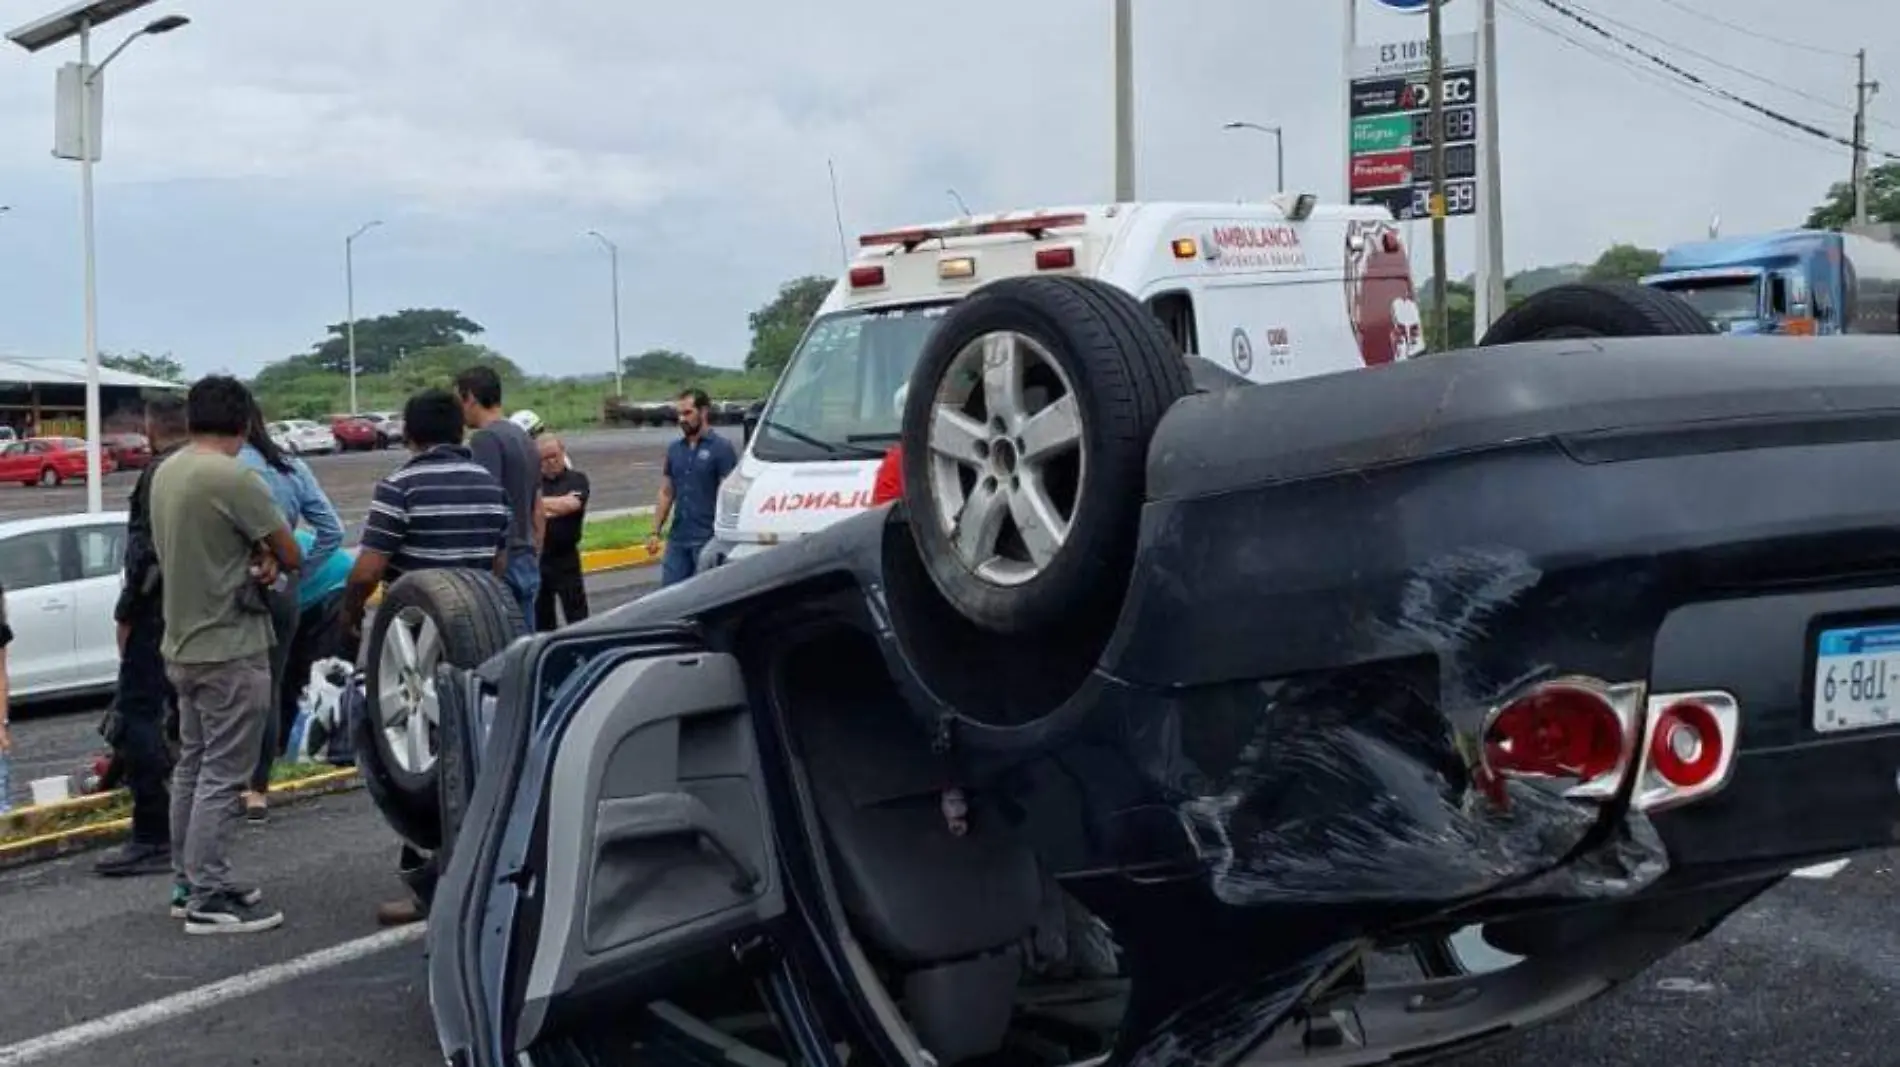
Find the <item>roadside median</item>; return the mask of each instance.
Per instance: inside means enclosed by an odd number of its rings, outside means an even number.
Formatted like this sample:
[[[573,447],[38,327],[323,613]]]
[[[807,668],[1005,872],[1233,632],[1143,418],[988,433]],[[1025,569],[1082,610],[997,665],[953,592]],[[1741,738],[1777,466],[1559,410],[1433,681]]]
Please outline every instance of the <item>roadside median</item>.
[[[122,840],[130,829],[130,796],[124,789],[83,796],[51,804],[25,807],[0,815],[0,870],[112,844]],[[356,768],[306,763],[281,763],[273,769],[270,799],[273,808],[360,787]]]

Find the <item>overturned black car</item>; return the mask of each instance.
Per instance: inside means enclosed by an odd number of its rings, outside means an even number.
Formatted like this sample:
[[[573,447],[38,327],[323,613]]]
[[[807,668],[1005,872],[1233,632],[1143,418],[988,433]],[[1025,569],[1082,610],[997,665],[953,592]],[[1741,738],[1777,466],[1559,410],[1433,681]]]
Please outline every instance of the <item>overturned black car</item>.
[[[1900,497],[1900,350],[1884,341],[1621,335],[1709,332],[1666,293],[1586,286],[1518,307],[1487,340],[1522,341],[1280,385],[1231,388],[1178,352],[1138,302],[1095,282],[1035,277],[985,285],[944,318],[914,371],[905,416],[906,499],[557,633],[518,640],[509,596],[483,576],[414,574],[391,589],[372,631],[365,771],[393,826],[446,862],[429,929],[434,1020],[450,1064],[1376,1064],[1462,1050],[1569,1012],[1705,933],[1796,867],[1894,843],[1900,830]]]

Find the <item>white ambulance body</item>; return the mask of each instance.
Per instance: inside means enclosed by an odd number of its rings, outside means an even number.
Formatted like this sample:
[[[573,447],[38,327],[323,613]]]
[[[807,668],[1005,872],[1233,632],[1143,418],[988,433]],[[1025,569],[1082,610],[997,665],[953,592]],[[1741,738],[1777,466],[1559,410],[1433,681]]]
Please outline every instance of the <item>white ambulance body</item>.
[[[1309,195],[1262,204],[1144,203],[1007,213],[866,235],[855,261],[827,298],[773,391],[732,475],[722,485],[707,564],[740,557],[818,530],[869,506],[878,462],[900,434],[899,395],[931,331],[957,299],[988,281],[1024,274],[1079,274],[1113,283],[1149,305],[1181,347],[1254,382],[1268,383],[1375,365],[1418,355],[1425,349],[1409,260],[1399,229],[1382,206],[1317,206]]]

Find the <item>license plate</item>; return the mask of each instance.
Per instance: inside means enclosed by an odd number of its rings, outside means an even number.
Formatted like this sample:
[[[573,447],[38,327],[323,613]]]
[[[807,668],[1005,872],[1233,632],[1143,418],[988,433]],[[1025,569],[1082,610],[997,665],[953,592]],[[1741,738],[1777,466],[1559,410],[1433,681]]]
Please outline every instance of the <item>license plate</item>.
[[[1818,637],[1813,697],[1813,727],[1820,732],[1834,732],[1900,724],[1900,624],[1824,630]]]

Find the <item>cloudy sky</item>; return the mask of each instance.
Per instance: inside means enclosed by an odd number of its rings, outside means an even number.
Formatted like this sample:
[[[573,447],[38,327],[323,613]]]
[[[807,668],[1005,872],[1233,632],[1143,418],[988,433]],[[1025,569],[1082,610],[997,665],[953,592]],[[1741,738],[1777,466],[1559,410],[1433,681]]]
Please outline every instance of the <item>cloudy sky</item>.
[[[611,365],[606,253],[582,233],[597,228],[621,243],[626,350],[668,345],[720,364],[743,358],[747,315],[788,276],[838,268],[826,159],[836,161],[848,233],[953,215],[952,187],[976,210],[1107,199],[1111,191],[1109,0],[966,0],[956,5],[849,0],[607,4],[592,0],[163,0],[100,31],[103,47],[157,14],[188,13],[192,26],[136,45],[110,68],[98,197],[102,347],[174,352],[194,371],[244,371],[305,348],[344,314],[343,237],[368,219],[387,223],[357,243],[357,311],[365,315],[416,305],[457,307],[489,328],[488,342],[538,371],[581,374]],[[1672,81],[1533,0],[1499,0],[1507,258],[1511,268],[1590,258],[1613,240],[1659,245],[1699,236],[1717,211],[1728,233],[1793,224],[1849,166],[1846,150],[1771,128]],[[1137,0],[1138,174],[1143,198],[1238,198],[1270,191],[1272,140],[1219,128],[1231,118],[1286,126],[1289,185],[1337,198],[1343,189],[1343,0]],[[1894,89],[1876,103],[1873,140],[1900,154],[1900,27],[1887,0],[1813,0],[1795,20],[1784,0],[1579,0],[1609,30],[1764,105],[1847,134],[1852,60],[1748,36],[1696,12],[1838,52],[1865,46]],[[74,57],[70,45],[32,56],[8,46],[0,59],[0,261],[0,352],[76,356],[82,346],[77,168],[50,157],[55,66]],[[1423,22],[1363,2],[1361,41],[1409,37]],[[1470,222],[1453,222],[1453,270],[1471,264]],[[39,0],[6,0],[9,28],[52,8]],[[1471,30],[1475,4],[1452,0],[1447,29]]]

